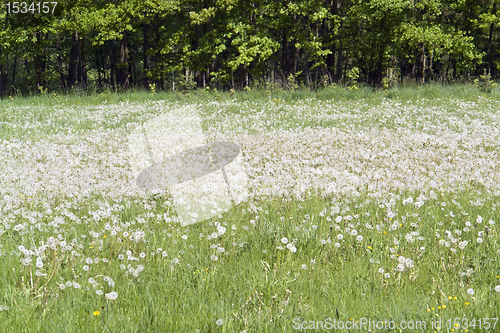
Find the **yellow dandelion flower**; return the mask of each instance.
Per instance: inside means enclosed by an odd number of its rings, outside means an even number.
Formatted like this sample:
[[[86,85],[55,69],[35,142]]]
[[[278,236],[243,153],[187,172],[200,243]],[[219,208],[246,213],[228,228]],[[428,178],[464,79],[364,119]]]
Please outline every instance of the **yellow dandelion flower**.
[[[98,311],[94,311],[93,314],[95,316],[99,316],[100,314],[100,312]]]

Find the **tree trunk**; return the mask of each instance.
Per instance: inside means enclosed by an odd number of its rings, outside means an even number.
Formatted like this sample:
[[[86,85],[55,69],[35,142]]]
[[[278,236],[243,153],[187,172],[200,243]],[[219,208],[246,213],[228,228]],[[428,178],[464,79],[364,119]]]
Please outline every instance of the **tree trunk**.
[[[78,56],[79,56],[78,43],[78,33],[75,31],[72,36],[72,45],[70,50],[70,54],[68,70],[68,86],[71,87],[76,83],[77,79],[77,66],[79,61]]]
[[[5,90],[5,86],[6,80],[3,79],[7,77],[7,75],[6,70],[4,73],[4,65],[2,64],[0,64],[0,98],[3,98],[4,96]]]
[[[3,98],[6,90],[7,75],[8,67],[8,62],[9,62],[8,58],[8,54],[7,53],[5,65],[4,64],[0,64],[0,98]],[[1,57],[1,53],[0,51],[0,55]],[[1,48],[0,50],[1,52]]]
[[[428,64],[426,71],[426,78],[427,82],[430,82],[432,80],[434,75],[432,67],[433,65],[433,51],[431,51],[429,59]]]
[[[487,53],[486,57],[488,68],[488,72],[491,72],[491,70],[493,66],[491,54],[492,43],[493,37],[494,25],[493,23],[490,25],[488,42],[487,49]],[[495,1],[493,5],[492,12],[493,14],[497,12],[496,11],[497,6]]]
[[[110,79],[112,86],[113,89],[116,89],[117,85],[117,58],[115,42],[114,40],[111,41],[110,54],[111,52],[110,57],[111,62],[110,67],[111,71],[110,75]]]
[[[37,32],[36,35],[36,54],[34,58],[35,71],[37,87],[42,87],[45,83],[43,77],[43,73],[45,70],[45,62],[43,57],[45,52],[42,48],[43,46],[43,36],[41,32]]]
[[[102,46],[99,47],[100,53],[102,66],[103,80],[105,84],[107,82],[108,84],[111,83],[106,81],[106,71],[105,66],[106,62],[105,62],[103,53],[102,48]]]
[[[421,51],[419,54],[417,68],[417,77],[420,81],[421,78],[422,80],[424,76],[425,66],[425,47],[423,43],[420,43],[419,48]]]
[[[61,55],[61,50],[60,45],[59,34],[57,34],[56,37],[56,48],[57,56],[58,68],[57,70],[59,74],[61,81],[61,85],[63,90],[66,91],[66,80],[63,71],[63,65]]]
[[[161,47],[160,43],[161,37],[159,28],[160,26],[159,17],[157,13],[154,20],[155,24],[155,42],[156,52],[155,56],[156,64],[155,63],[157,73],[156,82],[157,88],[163,90],[164,86],[163,85],[163,62],[161,52]]]
[[[125,87],[123,88],[128,88],[130,82],[129,81],[130,76],[129,69],[129,61],[128,57],[129,53],[128,48],[128,39],[127,32],[124,30],[120,45],[120,57],[119,62],[116,69],[116,80],[119,85]]]
[[[150,28],[148,24],[143,24],[143,86],[145,90],[149,89],[149,78],[150,66],[149,59],[150,61],[149,51],[150,45],[148,35],[149,28]]]
[[[84,43],[84,39],[83,35],[80,35],[78,39],[79,48],[78,67],[78,81],[79,85],[83,88],[86,87],[87,83],[87,73],[85,55]]]
[[[101,87],[102,85],[101,70],[99,62],[99,55],[97,49],[95,55],[95,56],[97,72],[98,72],[98,86]]]
[[[11,85],[14,86],[15,81],[16,77],[17,60],[17,54],[15,54],[13,66],[12,75]]]
[[[290,72],[289,52],[289,44],[287,40],[287,36],[286,31],[287,30],[283,29],[282,34],[282,68],[283,82],[286,86]]]

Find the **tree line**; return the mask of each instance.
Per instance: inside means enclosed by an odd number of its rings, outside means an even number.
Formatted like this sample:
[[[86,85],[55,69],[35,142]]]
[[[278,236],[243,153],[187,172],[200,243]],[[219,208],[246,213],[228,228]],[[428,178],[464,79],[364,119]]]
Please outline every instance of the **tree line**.
[[[282,1],[260,0],[59,0],[52,13],[44,13],[35,6],[24,13],[12,11],[13,2],[0,4],[0,95],[52,90],[91,89],[125,89],[137,87],[178,90],[196,88],[238,89],[259,85],[278,85],[287,87],[344,84],[352,79],[376,86],[400,81],[433,82],[447,82],[474,78],[486,71],[496,77],[500,63],[499,43],[500,11],[497,0],[286,0]]]

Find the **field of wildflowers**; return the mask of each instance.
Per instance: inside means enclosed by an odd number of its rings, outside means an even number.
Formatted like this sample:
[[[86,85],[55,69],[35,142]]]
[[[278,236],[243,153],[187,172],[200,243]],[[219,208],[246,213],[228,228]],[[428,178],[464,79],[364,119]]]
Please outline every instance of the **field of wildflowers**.
[[[384,322],[425,321],[429,332],[432,321],[442,320],[442,332],[492,332],[500,313],[500,243],[497,232],[500,221],[500,101],[490,98],[382,99],[375,103],[360,99],[321,99],[314,96],[296,99],[269,98],[260,100],[216,99],[177,101],[157,98],[138,101],[17,105],[5,103],[0,111],[0,320],[1,332],[261,332],[294,331],[299,321],[308,327],[327,318],[355,322],[363,318]],[[186,108],[200,110],[207,141],[235,141],[242,149],[243,166],[248,177],[248,200],[209,220],[181,228],[168,191],[144,191],[135,186],[127,137],[132,129],[156,116]]]

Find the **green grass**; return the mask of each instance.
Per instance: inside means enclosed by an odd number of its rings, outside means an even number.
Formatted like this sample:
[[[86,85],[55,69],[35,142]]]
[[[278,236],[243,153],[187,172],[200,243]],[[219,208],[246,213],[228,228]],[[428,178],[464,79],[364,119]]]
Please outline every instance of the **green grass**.
[[[10,310],[0,312],[3,332],[146,332],[169,331],[209,332],[214,331],[292,331],[294,318],[308,321],[328,318],[344,320],[366,318],[374,320],[413,321],[426,321],[428,325],[439,316],[443,322],[456,317],[473,318],[496,317],[500,303],[499,294],[492,289],[500,282],[499,242],[496,225],[489,225],[487,221],[498,217],[498,206],[493,200],[486,200],[481,207],[470,205],[471,198],[480,195],[471,190],[454,194],[439,194],[420,208],[402,204],[401,198],[394,201],[400,227],[395,231],[386,227],[392,223],[385,209],[364,197],[353,201],[336,198],[309,197],[304,202],[273,200],[257,201],[258,213],[250,213],[242,207],[235,208],[217,221],[228,224],[226,234],[208,242],[206,235],[215,231],[206,221],[176,233],[177,226],[155,223],[155,218],[148,219],[142,227],[147,230],[146,241],[136,242],[105,232],[104,226],[110,219],[73,225],[35,234],[28,238],[8,229],[2,235],[3,268],[0,281],[1,291],[0,304],[9,304]],[[80,258],[53,250],[48,253],[47,277],[37,278],[28,268],[19,270],[18,256],[13,254],[19,244],[34,245],[56,233],[64,233],[65,239],[80,238],[82,257],[116,259],[112,262],[92,264],[89,272],[83,271]],[[440,244],[434,232],[463,227],[466,221],[472,221],[474,226],[461,238],[471,240],[466,249],[452,253],[449,247]],[[88,277],[112,273],[119,298],[115,301],[107,301],[86,290]],[[125,200],[117,205],[115,213],[120,221],[129,221],[136,217],[145,215],[144,203],[156,206],[155,213],[165,214],[164,198],[156,196],[146,202],[132,203],[128,208]],[[146,267],[138,278],[123,273],[116,258],[125,249],[132,249],[134,257],[144,251],[148,255],[140,262]],[[91,197],[71,211],[80,217],[104,202],[97,197]],[[402,272],[393,272],[398,260],[390,259],[393,253],[414,259],[414,267]],[[61,291],[57,286],[58,281],[75,280],[84,281],[81,289],[67,288]],[[342,210],[332,216],[360,216],[350,221],[327,221],[332,206]],[[295,241],[296,252],[277,249],[283,236]],[[364,239],[360,242],[344,231],[352,221]],[[404,240],[404,235],[417,229],[424,239],[409,243]],[[477,244],[475,235],[486,226],[490,229],[482,244]],[[82,239],[80,235],[88,235],[89,230],[100,232],[98,239]],[[149,253],[158,248],[168,251],[167,259]],[[224,247],[228,255],[221,254],[210,248],[211,243]],[[485,218],[482,225],[473,222],[479,213]],[[383,268],[392,275],[385,279],[378,268]],[[477,291],[473,298],[465,292],[470,287]],[[470,277],[460,275],[471,268],[475,270]],[[232,223],[237,225],[237,232],[230,237]],[[210,254],[218,254],[219,260],[210,260]],[[21,205],[30,205],[30,201],[23,197]],[[456,218],[450,218],[449,209],[456,212]],[[345,238],[339,242],[336,237],[341,232]],[[223,320],[223,326],[215,325],[218,318]],[[441,202],[447,202],[446,210],[441,210]],[[44,217],[40,223],[51,221],[50,217]],[[189,235],[187,241],[180,238],[181,234]],[[173,258],[179,258],[179,264],[172,264]],[[394,245],[394,237],[399,238],[400,244]],[[338,249],[332,245],[336,242],[342,244]],[[107,293],[111,288],[104,285],[103,290]],[[41,207],[30,207],[36,211],[42,211]],[[364,226],[368,223],[374,227],[370,230]],[[384,226],[377,232],[376,224]],[[328,213],[319,215],[326,207]],[[103,241],[101,250],[96,244]],[[331,238],[332,243],[321,244]]]
[[[242,101],[261,101],[269,99],[293,100],[309,98],[328,100],[357,100],[361,99],[378,103],[384,98],[403,101],[415,101],[419,99],[428,99],[451,98],[471,100],[477,100],[479,96],[496,99],[500,98],[500,87],[495,88],[490,94],[483,93],[472,84],[457,83],[444,85],[435,83],[422,85],[418,84],[407,83],[402,85],[397,85],[387,90],[377,89],[367,86],[361,86],[356,90],[351,91],[343,87],[337,86],[320,87],[316,90],[307,88],[300,88],[296,90],[288,90],[281,88],[274,89],[258,87],[249,91],[238,90],[233,93],[226,91],[219,91],[212,89],[199,89],[187,91],[183,91],[157,90],[153,93],[141,89],[135,90],[129,90],[117,93],[108,91],[100,92],[83,92],[77,93],[49,92],[42,95],[18,96],[6,96],[0,102],[0,107],[41,105],[48,106],[73,105],[98,105],[106,101],[109,105],[127,101],[142,102],[152,100],[164,100],[185,102],[229,101],[236,99]]]

